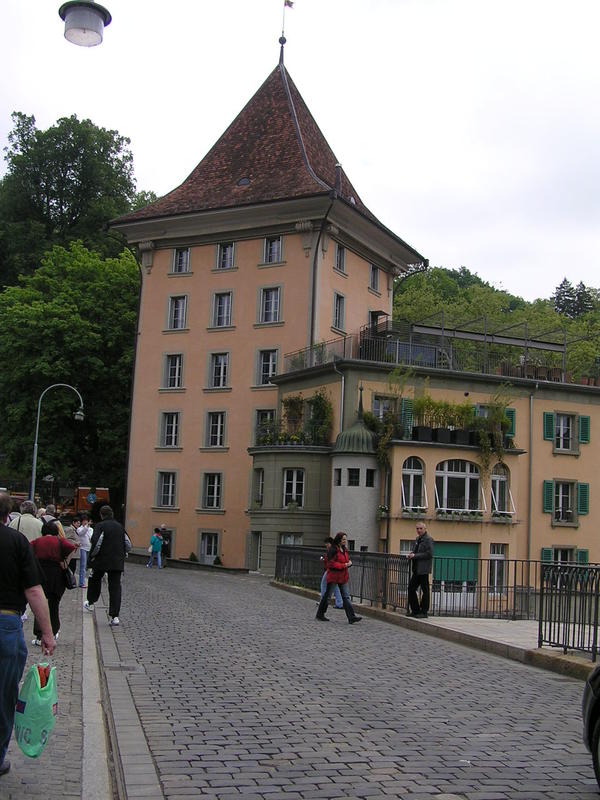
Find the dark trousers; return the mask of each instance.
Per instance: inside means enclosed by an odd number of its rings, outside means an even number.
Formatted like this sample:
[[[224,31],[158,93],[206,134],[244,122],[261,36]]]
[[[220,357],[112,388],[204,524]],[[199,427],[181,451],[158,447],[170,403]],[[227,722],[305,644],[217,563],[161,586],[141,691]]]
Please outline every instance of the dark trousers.
[[[348,620],[353,619],[356,615],[349,596],[348,583],[339,585],[339,587],[342,598],[344,610],[345,610]],[[318,608],[317,615],[320,616],[324,615],[329,603],[329,599],[334,591],[335,587],[339,584],[333,583],[328,583],[325,593],[323,594]]]
[[[413,573],[410,579],[408,587],[408,598],[409,608],[412,614],[423,613],[428,613],[430,604],[429,574],[420,575]],[[420,586],[421,592],[421,601],[419,602],[417,591]]]
[[[59,606],[61,598],[53,594],[46,595],[53,634],[55,635],[59,632],[60,628]],[[37,617],[34,617],[33,631],[36,638],[41,639],[42,632],[38,622]]]
[[[108,613],[110,617],[119,617],[121,602],[121,578],[122,572],[113,570],[100,570],[93,568],[88,580],[87,600],[90,605],[94,604],[100,596],[102,579],[106,572],[108,578],[109,606]]]

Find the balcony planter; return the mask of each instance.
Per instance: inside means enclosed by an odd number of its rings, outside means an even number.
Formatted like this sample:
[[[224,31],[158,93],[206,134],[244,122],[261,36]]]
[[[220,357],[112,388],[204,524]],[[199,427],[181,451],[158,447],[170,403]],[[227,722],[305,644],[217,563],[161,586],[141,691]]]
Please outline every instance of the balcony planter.
[[[412,432],[414,441],[432,442],[432,429],[430,426],[422,425],[414,425]]]
[[[468,446],[470,443],[470,434],[471,432],[465,429],[454,429],[451,433],[451,441],[455,444],[464,446]]]
[[[380,521],[389,517],[389,510],[387,506],[379,506],[377,510],[377,514],[376,515],[377,521]]]
[[[498,511],[492,511],[492,522],[499,523],[510,524],[512,521],[512,515],[510,512]]]
[[[447,444],[451,443],[451,435],[452,433],[450,429],[445,427],[441,427],[433,429],[433,439],[439,443]]]

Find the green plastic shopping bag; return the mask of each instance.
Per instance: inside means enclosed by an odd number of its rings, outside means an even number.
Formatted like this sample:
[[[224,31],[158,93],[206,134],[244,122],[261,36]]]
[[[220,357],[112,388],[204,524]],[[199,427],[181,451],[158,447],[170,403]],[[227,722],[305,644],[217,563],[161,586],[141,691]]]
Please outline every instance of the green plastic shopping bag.
[[[14,735],[20,748],[25,755],[32,758],[40,756],[55,725],[58,706],[55,667],[50,667],[47,663],[33,664],[26,676],[18,696],[16,708],[14,728]]]

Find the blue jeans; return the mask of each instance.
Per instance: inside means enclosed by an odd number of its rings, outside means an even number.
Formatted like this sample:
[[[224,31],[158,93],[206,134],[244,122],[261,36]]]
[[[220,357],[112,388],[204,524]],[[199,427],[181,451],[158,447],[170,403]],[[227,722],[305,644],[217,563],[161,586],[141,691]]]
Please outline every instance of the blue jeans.
[[[87,559],[89,554],[88,551],[82,550],[80,548],[79,555],[79,587],[85,587],[86,577]]]
[[[154,562],[154,558],[156,555],[157,560],[157,564],[159,569],[162,568],[162,562],[161,551],[154,552],[154,551],[150,554],[150,558],[149,561],[147,565],[148,567],[152,567]]]
[[[342,597],[339,586],[336,584],[334,584],[335,607],[340,609],[343,608],[343,604]],[[320,590],[322,598],[325,593],[327,588],[327,572],[324,572],[322,577]]]
[[[326,589],[325,593],[322,597],[317,612],[317,616],[324,616],[325,612],[327,609],[329,599],[334,590],[334,587],[339,586],[343,603],[343,607],[349,621],[355,617],[356,615],[350,599],[348,583],[342,584],[328,583]]]
[[[0,765],[4,761],[13,729],[16,703],[18,695],[18,685],[23,673],[27,657],[27,650],[24,639],[22,623],[19,615],[8,615],[0,614]]]

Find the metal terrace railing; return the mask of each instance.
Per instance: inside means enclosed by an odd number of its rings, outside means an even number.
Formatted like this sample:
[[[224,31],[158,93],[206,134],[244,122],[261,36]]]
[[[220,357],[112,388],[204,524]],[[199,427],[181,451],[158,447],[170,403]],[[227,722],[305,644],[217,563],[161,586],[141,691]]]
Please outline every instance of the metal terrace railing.
[[[434,559],[431,593],[431,611],[432,615],[510,619],[537,619],[539,610],[539,588],[542,562],[521,560],[486,559],[442,557]],[[350,573],[349,592],[358,601],[402,611],[407,609],[407,592],[412,566],[405,555],[382,554],[367,552],[353,552],[351,556],[353,563]],[[319,591],[322,574],[321,548],[278,546],[275,576],[277,580]]]

